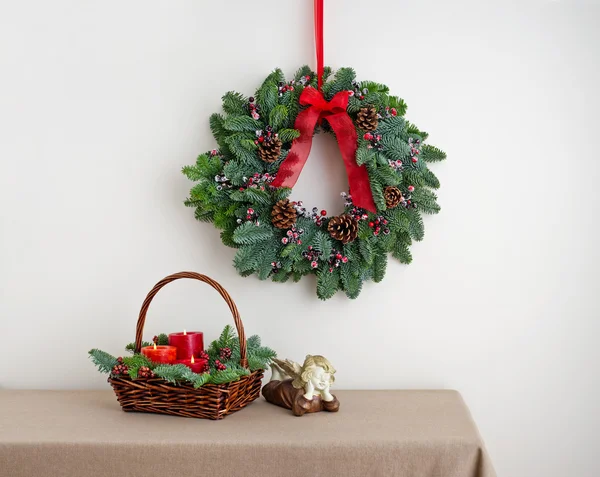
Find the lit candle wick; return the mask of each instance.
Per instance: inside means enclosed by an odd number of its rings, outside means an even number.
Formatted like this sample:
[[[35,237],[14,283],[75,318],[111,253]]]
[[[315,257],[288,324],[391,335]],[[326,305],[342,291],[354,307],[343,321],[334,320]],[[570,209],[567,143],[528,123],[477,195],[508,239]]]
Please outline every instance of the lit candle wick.
[[[183,335],[187,335],[185,328],[183,331]]]
[[[157,348],[157,347],[156,343],[153,343],[154,349],[155,351]]]
[[[192,354],[191,359],[191,363],[193,364],[195,362],[194,357]]]

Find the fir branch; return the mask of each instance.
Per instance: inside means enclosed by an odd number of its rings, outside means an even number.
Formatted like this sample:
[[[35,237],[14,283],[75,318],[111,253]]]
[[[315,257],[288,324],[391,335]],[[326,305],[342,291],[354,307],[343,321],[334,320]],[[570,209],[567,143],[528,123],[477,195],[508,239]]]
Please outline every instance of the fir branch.
[[[390,96],[389,99],[389,104],[390,108],[395,108],[397,112],[398,116],[403,116],[406,114],[407,106],[403,99],[400,98],[395,96]]]
[[[256,335],[251,335],[247,340],[247,348],[250,350],[255,348],[259,348],[261,345],[261,340],[260,336]]]
[[[276,132],[286,124],[288,120],[289,114],[287,107],[283,105],[276,105],[271,111],[269,115],[269,123]]]
[[[388,136],[384,135],[381,142],[384,147],[383,153],[389,158],[393,160],[402,160],[410,156],[411,149],[409,145],[404,141],[399,138],[392,136]]]
[[[244,115],[238,116],[229,116],[224,120],[223,125],[224,128],[229,131],[242,132],[246,131],[253,132],[263,127],[263,123],[248,116]]]
[[[241,246],[236,253],[233,260],[233,263],[236,269],[241,272],[248,271],[253,271],[257,265],[258,249],[260,249],[260,245],[248,245],[246,246]]]
[[[386,206],[385,198],[383,194],[383,187],[381,183],[374,177],[370,177],[370,183],[372,195],[376,206],[378,210],[385,210]]]
[[[424,141],[428,138],[428,133],[424,131],[419,130],[415,125],[411,123],[407,123],[407,125],[403,134],[406,138],[407,139],[411,137],[415,139],[419,138],[423,141]]]
[[[170,383],[176,384],[177,383],[185,380],[189,375],[190,369],[186,366],[182,364],[178,364],[174,365],[163,364],[158,366],[153,370],[155,375],[161,378]]]
[[[223,106],[223,110],[227,113],[233,115],[240,115],[246,113],[246,107],[248,103],[248,99],[243,95],[236,92],[231,91],[222,96]]]
[[[352,268],[348,266],[341,266],[341,278],[343,286],[344,291],[349,298],[354,299],[358,297],[362,288],[362,281],[360,277],[352,273]]]
[[[321,252],[319,259],[322,260],[328,260],[331,254],[332,248],[332,244],[329,235],[319,230],[315,234],[310,244],[316,251]]]
[[[308,65],[303,65],[303,66],[299,68],[295,74],[294,78],[296,82],[298,82],[304,77],[308,76],[312,77],[316,75]]]
[[[211,374],[210,380],[209,382],[213,384],[222,384],[239,380],[241,376],[240,372],[234,369],[229,369],[221,371],[217,371]]]
[[[255,244],[259,242],[263,242],[271,238],[273,234],[272,228],[263,226],[257,226],[252,222],[249,221],[244,223],[235,229],[233,236],[234,242],[241,245],[246,245]]]
[[[218,113],[214,113],[209,117],[210,128],[215,139],[216,139],[220,146],[224,145],[224,140],[229,133],[225,128],[223,122],[224,124],[224,117]]]
[[[128,352],[134,353],[135,349],[135,343],[133,342],[128,344],[127,344],[125,348]],[[150,342],[144,341],[142,343],[142,347],[150,346],[154,343]]]
[[[424,236],[424,225],[421,216],[417,210],[413,210],[409,215],[410,222],[408,231],[411,238],[417,241],[421,241]]]
[[[438,189],[440,187],[440,183],[439,180],[431,170],[427,168],[424,168],[421,173],[422,178],[425,185],[434,189]]]
[[[294,129],[281,129],[278,133],[279,139],[284,143],[292,142],[292,141],[300,136],[300,132],[298,130]]]
[[[318,298],[322,300],[326,300],[330,298],[337,292],[340,287],[340,274],[339,269],[334,269],[332,273],[327,269],[321,269],[317,274],[317,294]]]
[[[169,345],[169,340],[168,335],[164,333],[160,333],[158,336],[158,345]]]
[[[127,365],[129,369],[130,368],[138,368],[144,366],[148,367],[152,369],[157,365],[152,362],[145,356],[141,354],[135,354],[130,357],[123,357],[123,364]]]
[[[199,388],[210,381],[211,377],[210,373],[203,373],[201,374],[191,373],[195,375],[188,380],[192,383],[192,384],[194,388],[198,389]]]
[[[392,256],[398,260],[402,263],[406,264],[410,264],[412,261],[412,255],[408,247],[408,245],[400,240],[397,240],[392,251]]]
[[[438,162],[446,159],[446,155],[443,151],[436,147],[431,145],[426,144],[422,146],[420,158],[427,162]]]
[[[91,349],[88,353],[92,361],[99,371],[103,373],[110,373],[115,365],[117,364],[117,358],[105,352],[98,349]]]
[[[416,204],[419,211],[423,213],[430,214],[436,214],[440,211],[440,207],[437,203],[437,196],[432,192],[424,188],[420,188],[415,190],[412,194],[411,200]]]
[[[373,280],[377,283],[381,281],[384,278],[386,270],[388,257],[386,251],[380,251],[376,253],[373,262]]]
[[[368,265],[372,265],[374,257],[374,250],[372,244],[367,240],[361,240],[359,243],[359,250],[364,260]]]

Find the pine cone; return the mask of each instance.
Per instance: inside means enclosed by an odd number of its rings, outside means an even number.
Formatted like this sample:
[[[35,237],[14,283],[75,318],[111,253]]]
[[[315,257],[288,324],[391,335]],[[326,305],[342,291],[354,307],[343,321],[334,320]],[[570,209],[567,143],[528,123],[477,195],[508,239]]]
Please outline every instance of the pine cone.
[[[403,198],[401,191],[397,187],[391,186],[387,186],[384,190],[384,196],[387,208],[389,209],[397,207]]]
[[[258,152],[261,159],[268,163],[272,163],[278,160],[281,152],[282,144],[281,140],[278,138],[272,138],[270,141],[262,143],[259,148]]]
[[[274,205],[271,213],[272,217],[272,224],[276,227],[282,229],[288,229],[292,227],[296,222],[297,216],[297,212],[295,208],[293,203],[288,200],[290,199],[284,199],[279,201]]]
[[[328,231],[332,238],[340,241],[345,244],[353,241],[356,239],[358,232],[358,225],[351,215],[341,215],[330,219],[328,226]]]
[[[363,130],[368,132],[377,129],[378,125],[378,116],[376,108],[373,106],[367,106],[360,109],[358,113],[356,122],[358,127]]]

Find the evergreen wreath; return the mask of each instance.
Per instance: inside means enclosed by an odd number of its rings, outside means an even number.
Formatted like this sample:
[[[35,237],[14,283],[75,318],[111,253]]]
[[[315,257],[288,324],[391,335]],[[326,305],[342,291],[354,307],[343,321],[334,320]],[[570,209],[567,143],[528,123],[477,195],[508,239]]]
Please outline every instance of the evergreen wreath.
[[[328,299],[341,289],[349,298],[356,298],[366,280],[381,281],[385,273],[389,253],[402,263],[410,263],[412,258],[409,248],[413,240],[420,241],[424,235],[422,214],[437,214],[440,209],[434,191],[441,184],[427,165],[445,159],[446,155],[440,149],[424,143],[428,135],[404,118],[407,106],[402,99],[390,95],[388,86],[370,81],[356,82],[353,68],[340,68],[332,79],[331,68],[325,67],[320,91],[316,75],[307,65],[299,69],[293,81],[286,81],[281,70],[277,69],[269,75],[253,97],[248,98],[239,93],[229,92],[222,97],[224,115],[216,113],[210,117],[210,127],[219,147],[199,156],[195,165],[185,166],[182,172],[195,183],[185,204],[195,209],[195,216],[199,221],[211,222],[220,230],[223,244],[238,249],[233,264],[242,276],[256,274],[262,281],[271,278],[274,282],[298,281],[305,275],[314,274],[317,278],[317,294],[320,299]],[[316,129],[335,134],[347,168],[351,193],[342,193],[344,212],[336,216],[328,216],[326,211],[315,208],[307,211],[302,202],[293,202],[288,199],[293,183],[303,165],[294,148],[310,147],[311,135],[298,129],[303,113],[316,106],[305,98],[319,96],[322,92],[321,106],[330,109],[319,116]],[[335,125],[335,113],[353,120],[353,131]],[[352,158],[348,158],[348,144],[352,144]]]

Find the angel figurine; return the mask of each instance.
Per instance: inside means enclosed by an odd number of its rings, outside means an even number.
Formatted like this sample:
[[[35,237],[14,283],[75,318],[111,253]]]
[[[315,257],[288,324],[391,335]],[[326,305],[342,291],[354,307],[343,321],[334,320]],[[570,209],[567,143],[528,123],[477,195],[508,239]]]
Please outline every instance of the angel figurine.
[[[262,393],[267,402],[292,410],[294,415],[299,416],[309,413],[322,411],[337,412],[340,404],[337,398],[330,393],[330,387],[335,380],[334,375],[336,371],[328,360],[322,356],[316,355],[307,355],[302,366],[294,361],[273,359],[271,365],[272,374],[270,382],[263,387]]]

